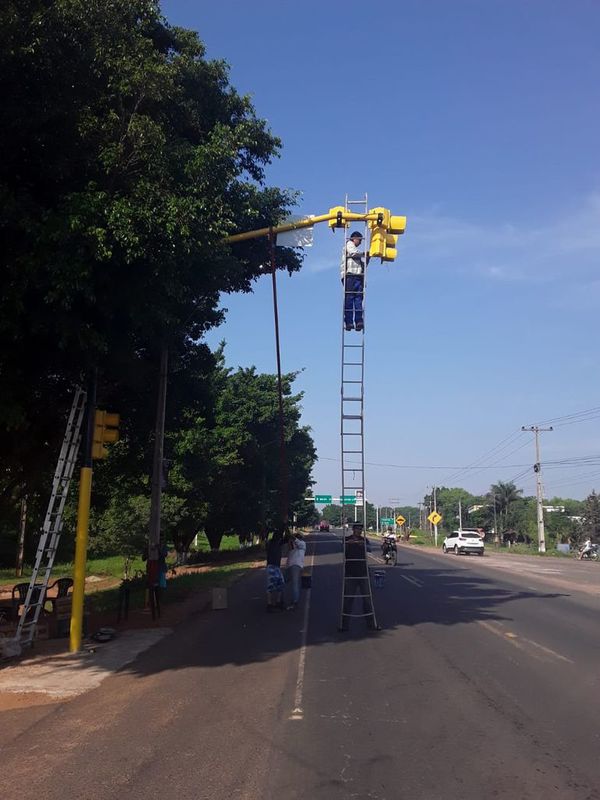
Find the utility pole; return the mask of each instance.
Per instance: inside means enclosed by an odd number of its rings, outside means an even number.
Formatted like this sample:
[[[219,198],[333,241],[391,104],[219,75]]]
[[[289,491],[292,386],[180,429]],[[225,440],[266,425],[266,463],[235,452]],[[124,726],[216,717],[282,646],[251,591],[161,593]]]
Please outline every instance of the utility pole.
[[[543,428],[536,426],[522,426],[521,431],[535,432],[536,460],[534,467],[534,471],[536,474],[537,514],[538,544],[538,549],[540,553],[546,553],[545,539],[543,509],[543,492],[541,470],[539,439],[539,432],[553,431],[553,427]]]
[[[496,495],[494,492],[493,497],[493,502],[494,524],[494,532],[495,536],[494,536],[496,544],[500,547],[500,539],[499,532],[497,526],[497,516],[496,499]]]
[[[154,448],[151,495],[150,523],[148,545],[148,561],[158,562],[161,530],[161,501],[163,470],[163,460],[166,402],[167,386],[168,354],[168,346],[164,342],[161,347],[159,383],[156,410]]]
[[[459,513],[459,530],[462,530],[462,504],[460,498],[459,500],[459,505],[458,509]]]
[[[436,488],[434,485],[433,490],[433,510],[437,513],[437,503]],[[438,544],[438,528],[437,524],[434,524],[434,539],[436,548]]]

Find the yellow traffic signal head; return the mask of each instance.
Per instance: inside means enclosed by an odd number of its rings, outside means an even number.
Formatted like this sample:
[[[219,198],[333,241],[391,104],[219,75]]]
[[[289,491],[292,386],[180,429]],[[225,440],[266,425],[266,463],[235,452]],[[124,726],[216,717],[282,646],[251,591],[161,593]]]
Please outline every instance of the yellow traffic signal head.
[[[372,229],[369,253],[370,258],[383,258],[385,253],[386,232],[384,227],[376,227]]]
[[[382,207],[376,207],[368,211],[368,215],[377,215],[376,220],[369,220],[368,225],[373,230],[379,227],[388,228],[390,222],[391,214],[390,210]]]
[[[392,215],[390,218],[388,228],[388,233],[397,235],[405,233],[406,225],[406,216],[401,216]]]
[[[93,441],[92,446],[92,459],[105,459],[108,455],[108,451],[104,445],[108,443],[116,443],[119,439],[119,432],[118,427],[120,423],[120,415],[102,410],[96,410],[95,412]]]
[[[343,206],[337,206],[329,209],[329,216],[333,216],[333,218],[329,220],[328,225],[333,230],[336,228],[343,228],[347,227],[348,223],[346,219],[346,208]]]
[[[387,233],[385,237],[384,253],[382,257],[382,261],[392,261],[396,258],[397,254],[397,250],[396,248],[398,236],[397,234]]]

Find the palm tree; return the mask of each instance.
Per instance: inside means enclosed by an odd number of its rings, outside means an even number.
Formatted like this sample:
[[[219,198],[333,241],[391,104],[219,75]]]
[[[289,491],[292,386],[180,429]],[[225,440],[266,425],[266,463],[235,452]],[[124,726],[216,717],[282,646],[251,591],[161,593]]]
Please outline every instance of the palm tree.
[[[500,527],[503,532],[508,528],[508,516],[511,505],[520,498],[522,490],[518,489],[513,482],[503,482],[499,481],[491,486],[488,495],[489,501],[499,517]]]

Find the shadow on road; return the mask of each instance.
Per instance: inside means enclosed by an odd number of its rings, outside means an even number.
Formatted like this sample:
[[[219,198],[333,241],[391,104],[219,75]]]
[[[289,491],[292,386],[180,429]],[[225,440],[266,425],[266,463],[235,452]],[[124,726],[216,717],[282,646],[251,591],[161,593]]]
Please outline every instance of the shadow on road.
[[[345,641],[370,637],[374,640],[402,627],[427,624],[449,626],[482,621],[499,621],[511,619],[502,612],[507,603],[519,603],[542,599],[549,601],[568,595],[502,588],[489,578],[472,574],[468,571],[433,567],[415,567],[412,561],[404,561],[395,567],[385,567],[370,559],[371,569],[381,568],[386,574],[383,588],[373,590],[376,612],[384,631],[377,633],[367,631],[362,620],[354,619],[349,633],[341,634],[338,629],[341,595],[341,541],[309,537],[315,556],[310,604],[310,619],[307,640],[309,646],[330,645]],[[246,664],[269,661],[300,647],[304,612],[309,593],[303,592],[301,607],[293,611],[267,614],[265,610],[264,573],[260,570],[250,574],[229,589],[229,609],[199,613],[180,625],[174,634],[141,656],[123,671],[145,677],[166,670]]]

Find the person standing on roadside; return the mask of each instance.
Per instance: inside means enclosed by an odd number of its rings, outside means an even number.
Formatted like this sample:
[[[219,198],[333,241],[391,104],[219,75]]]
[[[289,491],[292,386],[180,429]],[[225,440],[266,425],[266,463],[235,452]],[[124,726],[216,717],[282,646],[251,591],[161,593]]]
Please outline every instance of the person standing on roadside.
[[[306,550],[306,543],[300,533],[296,533],[290,540],[287,558],[287,565],[286,570],[287,576],[287,580],[290,586],[290,603],[287,608],[289,610],[297,607],[300,598],[301,576],[304,565]]]

